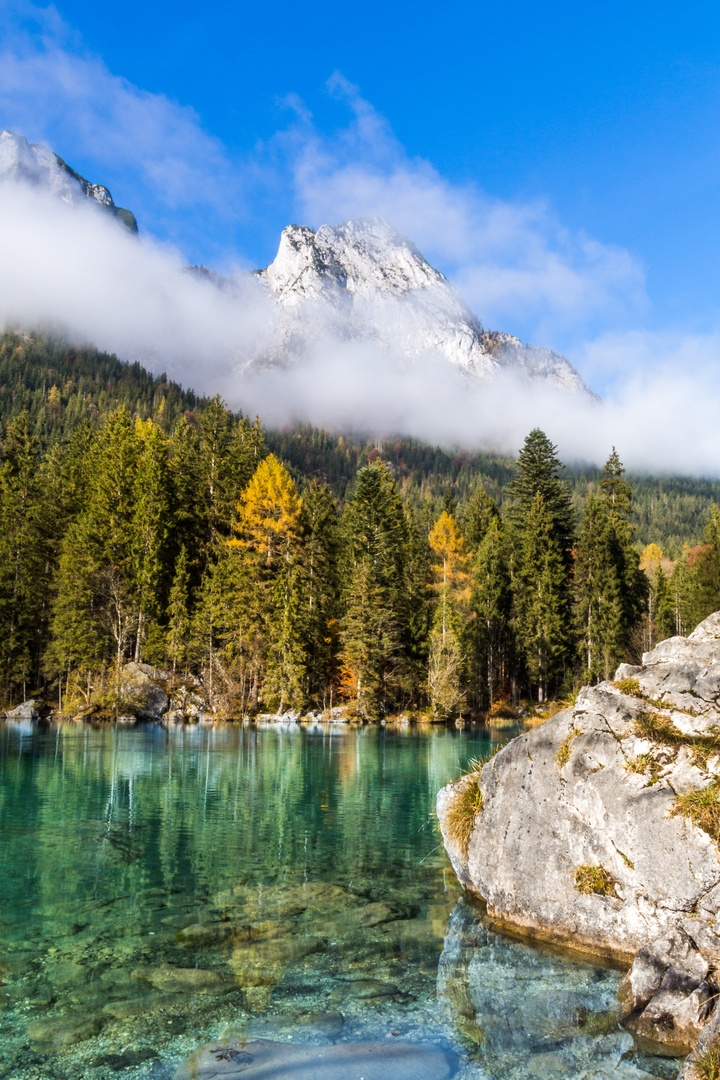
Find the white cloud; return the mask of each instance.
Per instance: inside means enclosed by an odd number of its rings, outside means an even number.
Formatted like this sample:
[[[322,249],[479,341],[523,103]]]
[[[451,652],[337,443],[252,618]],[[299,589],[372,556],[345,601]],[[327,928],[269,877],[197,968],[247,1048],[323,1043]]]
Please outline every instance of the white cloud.
[[[3,239],[3,257],[0,261],[0,322],[10,325],[55,327],[71,336],[128,359],[141,361],[155,370],[165,369],[173,377],[201,391],[228,393],[235,390],[232,368],[249,354],[263,350],[274,330],[274,311],[251,277],[238,278],[232,292],[223,291],[183,270],[183,260],[176,250],[146,238],[139,239],[92,203],[70,206],[44,192],[6,181],[0,187],[0,234]]]
[[[350,84],[335,75],[330,88],[344,97],[354,116],[349,126],[330,137],[317,133],[306,115],[282,138],[292,165],[300,218],[315,225],[380,213],[414,241],[430,261],[444,270],[488,327],[522,334],[543,345],[576,339],[599,319],[616,327],[645,308],[644,271],[628,251],[564,229],[544,203],[529,204],[491,198],[476,185],[451,183],[426,160],[410,157],[394,136],[385,119],[377,114]]]
[[[245,162],[237,163],[189,107],[133,86],[84,49],[54,9],[14,4],[0,12],[0,104],[6,124],[32,139],[44,139],[77,167],[79,159],[98,163],[94,180],[111,184],[116,198],[141,215],[141,225],[172,236],[198,207],[197,220],[211,232],[226,215],[238,214],[241,190],[249,200],[260,200],[258,176],[277,185],[287,176],[288,215],[315,225],[367,214],[383,214],[455,281],[487,326],[514,331],[545,346],[562,339],[589,342],[578,348],[579,368],[591,384],[611,387],[603,406],[502,378],[491,384],[468,382],[432,359],[405,372],[372,347],[324,338],[304,365],[247,376],[237,372],[245,357],[268,346],[276,321],[266,298],[248,278],[232,296],[182,272],[183,255],[144,236],[138,241],[92,206],[72,208],[14,185],[0,185],[0,323],[51,324],[78,338],[168,373],[199,391],[222,392],[234,406],[257,407],[268,424],[300,417],[327,426],[364,428],[386,434],[399,430],[431,441],[516,451],[530,427],[543,426],[566,458],[602,462],[614,443],[629,467],[720,474],[720,337],[651,334],[621,329],[646,305],[642,268],[628,252],[563,228],[546,205],[496,200],[476,186],[451,183],[428,162],[408,156],[387,122],[339,76],[330,87],[349,103],[352,122],[330,137],[316,130],[307,108],[294,100],[295,123]],[[111,176],[125,177],[124,192],[117,191]]]
[[[243,167],[230,156],[221,141],[205,131],[196,111],[161,94],[146,92],[109,70],[102,59],[88,52],[52,7],[38,8],[28,4],[10,4],[0,22],[4,40],[0,51],[0,114],[3,124],[32,141],[45,141],[76,169],[80,160],[90,162],[98,172],[87,179],[110,186],[117,201],[135,211],[144,227],[174,235],[173,219],[179,212],[201,207],[222,220],[239,216],[243,208]]]

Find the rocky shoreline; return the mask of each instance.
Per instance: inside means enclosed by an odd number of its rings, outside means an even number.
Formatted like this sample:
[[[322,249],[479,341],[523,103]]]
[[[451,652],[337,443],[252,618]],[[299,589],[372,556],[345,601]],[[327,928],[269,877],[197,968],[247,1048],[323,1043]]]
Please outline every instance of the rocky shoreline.
[[[642,1049],[682,1057],[691,1050],[712,1014],[720,983],[720,850],[720,612],[707,618],[688,638],[675,637],[657,645],[638,667],[621,666],[614,682],[582,689],[574,706],[510,742],[478,771],[439,791],[437,809],[444,841],[459,880],[468,891],[484,898],[491,918],[526,934],[588,952],[626,960],[631,967],[620,988],[620,1018]]]
[[[335,725],[367,725],[373,722],[356,716],[351,705],[334,706],[324,710],[316,709],[305,712],[291,709],[281,713],[263,712],[244,713],[212,704],[201,681],[190,675],[179,676],[144,663],[130,662],[123,666],[119,679],[111,692],[92,696],[88,704],[76,708],[66,707],[61,710],[42,699],[32,698],[5,712],[0,712],[0,720],[35,721],[47,719],[132,724],[153,721],[169,725],[182,724],[212,724],[220,722],[251,723],[261,726],[330,724]],[[425,725],[448,722],[428,715],[419,716],[407,713],[378,720],[379,725],[409,726],[412,722]],[[465,726],[466,720],[452,721],[458,727]]]

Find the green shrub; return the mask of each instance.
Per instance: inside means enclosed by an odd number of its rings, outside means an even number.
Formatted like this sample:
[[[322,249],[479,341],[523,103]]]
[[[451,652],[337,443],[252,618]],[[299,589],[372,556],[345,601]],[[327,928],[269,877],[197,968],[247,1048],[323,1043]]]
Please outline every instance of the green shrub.
[[[634,722],[634,735],[677,749],[687,747],[693,751],[693,763],[704,769],[710,756],[720,751],[720,733],[716,727],[711,728],[706,735],[687,735],[679,730],[668,717],[656,713],[641,712]]]
[[[641,697],[641,691],[638,681],[635,679],[629,678],[620,680],[614,683],[615,687],[623,694],[630,696]]]

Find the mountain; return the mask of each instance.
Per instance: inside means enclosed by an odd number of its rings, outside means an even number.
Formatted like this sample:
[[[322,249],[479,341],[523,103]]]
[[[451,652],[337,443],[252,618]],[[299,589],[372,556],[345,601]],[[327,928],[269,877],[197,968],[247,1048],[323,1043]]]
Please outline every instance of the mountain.
[[[523,344],[515,335],[487,330],[443,274],[430,265],[413,243],[380,217],[369,217],[334,226],[324,225],[317,230],[294,224],[283,229],[276,258],[254,278],[272,302],[277,318],[277,326],[268,325],[271,343],[259,353],[240,357],[240,368],[249,371],[300,362],[318,348],[333,356],[343,344],[354,346],[353,362],[363,364],[363,347],[407,369],[429,362],[448,364],[471,379],[489,380],[504,372],[572,394],[591,394],[569,360],[547,349]],[[116,206],[108,189],[79,175],[48,147],[29,143],[23,136],[7,131],[0,132],[0,179],[12,178],[50,191],[69,204],[92,200],[136,233],[137,223],[131,211]],[[239,304],[247,301],[247,290],[204,267],[188,267],[188,271],[236,297]]]
[[[535,381],[549,383],[568,393],[591,393],[567,359],[547,349],[525,345],[515,336],[497,331],[487,331],[443,274],[429,264],[412,242],[379,217],[369,217],[334,226],[323,225],[316,231],[304,226],[290,225],[283,230],[276,259],[256,276],[278,307],[281,326],[276,347],[260,360],[267,365],[301,358],[310,346],[328,337],[348,341],[365,341],[411,364],[434,354],[473,377],[489,378],[503,371],[518,373]]]
[[[93,200],[102,208],[120,221],[132,232],[137,233],[138,229],[135,217],[131,211],[116,206],[108,189],[103,185],[91,183],[75,171],[50,149],[42,144],[30,144],[24,136],[5,130],[0,133],[0,178],[14,179],[49,190],[67,203],[75,204],[87,199]]]

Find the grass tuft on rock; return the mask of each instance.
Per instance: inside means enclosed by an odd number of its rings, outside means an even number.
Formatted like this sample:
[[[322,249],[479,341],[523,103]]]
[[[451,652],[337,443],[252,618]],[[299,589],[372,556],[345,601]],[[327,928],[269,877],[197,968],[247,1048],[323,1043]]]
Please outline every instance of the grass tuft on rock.
[[[716,843],[720,841],[720,782],[713,781],[700,791],[683,794],[676,797],[671,812],[671,816],[684,816],[690,818],[695,825],[707,833]]]
[[[708,760],[713,754],[720,753],[720,733],[715,727],[704,735],[688,735],[679,730],[668,717],[656,713],[641,712],[634,722],[634,735],[677,749],[687,747],[693,751],[693,763],[702,768],[706,767]]]
[[[642,696],[638,680],[631,678],[617,680],[613,685],[623,694],[629,696],[641,697]]]
[[[696,1056],[692,1063],[692,1068],[693,1076],[698,1080],[720,1080],[720,1043],[717,1042],[710,1045],[707,1049]]]
[[[570,757],[570,749],[572,740],[580,733],[573,729],[559,747],[556,757],[556,762],[561,770],[568,761]]]
[[[627,761],[624,766],[625,770],[632,773],[643,774],[649,773],[653,781],[656,781],[662,768],[659,762],[655,761],[650,753],[645,753],[639,755],[632,759]]]
[[[615,896],[616,879],[603,866],[581,865],[575,871],[574,880],[576,889],[582,894],[588,895],[592,894],[608,896]]]
[[[460,848],[464,858],[467,858],[468,848],[471,834],[477,816],[482,810],[482,796],[479,786],[480,770],[478,769],[459,779],[451,801],[443,816],[443,825],[446,838],[449,842],[457,844]]]

